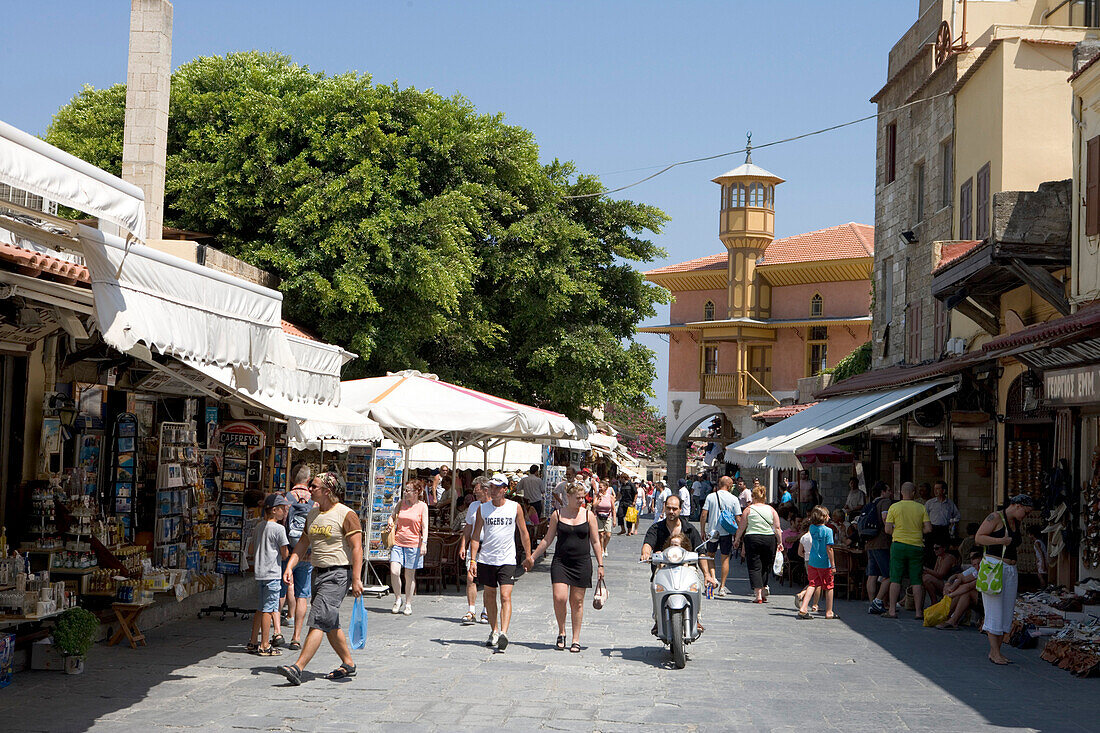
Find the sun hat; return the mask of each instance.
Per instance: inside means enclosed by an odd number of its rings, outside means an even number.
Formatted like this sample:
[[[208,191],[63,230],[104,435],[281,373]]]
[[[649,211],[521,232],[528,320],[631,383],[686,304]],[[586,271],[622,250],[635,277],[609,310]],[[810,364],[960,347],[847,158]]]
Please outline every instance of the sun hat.
[[[490,485],[497,486],[507,486],[509,483],[508,477],[502,473],[495,473],[489,481]]]

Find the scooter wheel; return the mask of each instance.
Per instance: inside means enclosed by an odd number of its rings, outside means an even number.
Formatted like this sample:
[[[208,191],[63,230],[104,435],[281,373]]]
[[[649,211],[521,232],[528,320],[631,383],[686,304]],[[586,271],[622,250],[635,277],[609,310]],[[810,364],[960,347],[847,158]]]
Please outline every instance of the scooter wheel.
[[[685,614],[683,609],[678,609],[670,612],[669,627],[670,647],[675,668],[682,669],[686,666],[686,654],[684,636],[684,632]]]

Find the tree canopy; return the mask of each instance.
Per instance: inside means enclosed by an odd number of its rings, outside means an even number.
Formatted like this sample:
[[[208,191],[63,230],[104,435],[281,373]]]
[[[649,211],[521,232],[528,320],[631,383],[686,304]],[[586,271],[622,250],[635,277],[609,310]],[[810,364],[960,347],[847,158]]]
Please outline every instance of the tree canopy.
[[[466,98],[373,83],[368,75],[315,73],[282,54],[251,52],[195,59],[173,73],[168,139],[165,225],[212,234],[223,251],[280,276],[286,317],[359,354],[347,377],[415,367],[471,387],[578,416],[585,405],[642,405],[654,379],[653,353],[633,340],[636,325],[668,297],[663,290],[645,282],[631,262],[648,262],[663,254],[645,235],[659,230],[668,217],[655,207],[607,197],[567,198],[603,190],[599,181],[556,159],[544,164],[531,132],[505,123],[502,114],[480,114]],[[55,115],[46,140],[112,173],[121,173],[125,85],[101,89],[86,87]]]

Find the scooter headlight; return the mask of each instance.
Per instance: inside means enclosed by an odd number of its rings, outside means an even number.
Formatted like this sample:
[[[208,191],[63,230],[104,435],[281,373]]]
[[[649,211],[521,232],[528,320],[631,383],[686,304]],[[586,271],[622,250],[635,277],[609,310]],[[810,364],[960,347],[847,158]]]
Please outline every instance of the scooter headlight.
[[[680,547],[674,546],[666,549],[665,552],[666,559],[671,563],[676,564],[682,563],[685,556],[685,550]]]

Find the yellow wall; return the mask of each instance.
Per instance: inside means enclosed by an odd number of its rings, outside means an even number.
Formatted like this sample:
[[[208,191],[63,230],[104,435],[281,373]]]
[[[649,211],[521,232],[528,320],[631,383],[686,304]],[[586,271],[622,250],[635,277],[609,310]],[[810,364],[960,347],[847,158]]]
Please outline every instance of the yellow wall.
[[[1073,154],[1074,162],[1074,189],[1072,213],[1072,272],[1070,296],[1072,302],[1082,304],[1100,297],[1100,236],[1086,236],[1084,232],[1084,196],[1087,141],[1100,134],[1100,64],[1090,68],[1072,83],[1074,97],[1073,111],[1083,126],[1075,130]]]
[[[1072,149],[1073,131],[1067,111],[1071,100],[1069,85],[1064,82],[1072,69],[1072,47],[1066,46],[1038,45],[1007,37],[956,94],[955,200],[954,235],[959,238],[960,188],[967,179],[972,179],[972,235],[976,235],[977,172],[985,163],[990,163],[990,193],[1017,190],[1034,190],[1043,182],[1070,178],[1072,174]],[[1014,30],[999,27],[994,30],[1000,35]]]

